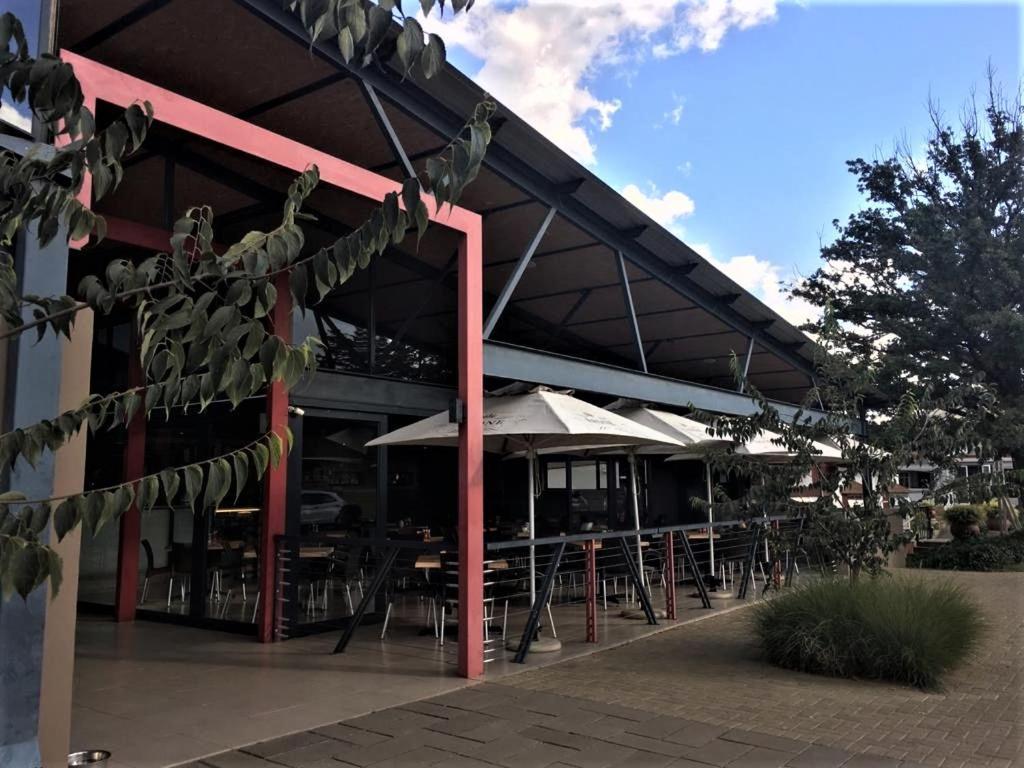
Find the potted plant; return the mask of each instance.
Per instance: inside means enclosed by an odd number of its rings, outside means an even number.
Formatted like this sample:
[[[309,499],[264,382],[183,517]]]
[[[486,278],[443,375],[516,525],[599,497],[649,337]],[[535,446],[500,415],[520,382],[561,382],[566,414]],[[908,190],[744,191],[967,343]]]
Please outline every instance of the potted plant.
[[[1002,533],[1007,533],[1009,525],[1008,517],[1000,507],[998,501],[990,502],[985,505],[987,516],[987,530]]]
[[[977,505],[969,504],[957,504],[948,507],[944,510],[944,515],[950,527],[950,532],[954,539],[961,540],[981,535],[981,524],[985,517],[983,510]]]

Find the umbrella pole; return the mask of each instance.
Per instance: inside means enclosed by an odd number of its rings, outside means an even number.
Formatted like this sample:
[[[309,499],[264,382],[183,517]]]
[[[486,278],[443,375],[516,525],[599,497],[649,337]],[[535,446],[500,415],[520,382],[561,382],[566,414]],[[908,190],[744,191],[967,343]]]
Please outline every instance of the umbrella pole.
[[[713,524],[713,509],[712,505],[713,501],[712,480],[710,463],[706,462],[706,480],[708,508],[709,539],[710,574],[713,579],[715,575],[714,533]]]
[[[637,469],[635,452],[629,451],[628,458],[630,465],[630,477],[633,505],[635,529],[639,532],[640,528],[639,501],[639,487],[637,481]],[[643,564],[642,545],[641,537],[638,532],[636,539],[637,559],[638,571],[640,575],[642,584],[645,580]]]
[[[535,466],[536,458],[534,453],[532,449],[527,451],[528,471],[528,529],[531,542],[535,537]],[[532,542],[529,547],[529,572],[530,606],[534,605],[536,598],[536,571],[535,548]]]

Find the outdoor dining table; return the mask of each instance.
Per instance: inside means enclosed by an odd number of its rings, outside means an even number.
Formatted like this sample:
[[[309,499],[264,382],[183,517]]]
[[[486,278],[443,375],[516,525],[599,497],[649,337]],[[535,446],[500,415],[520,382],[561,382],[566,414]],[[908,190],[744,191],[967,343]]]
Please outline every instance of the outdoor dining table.
[[[335,551],[335,547],[331,546],[300,546],[299,551],[299,555],[300,559],[310,559],[327,558]]]
[[[709,541],[709,534],[705,532],[688,532],[686,535],[688,540],[695,541]],[[717,540],[721,538],[721,534],[717,533],[713,533],[713,539]]]

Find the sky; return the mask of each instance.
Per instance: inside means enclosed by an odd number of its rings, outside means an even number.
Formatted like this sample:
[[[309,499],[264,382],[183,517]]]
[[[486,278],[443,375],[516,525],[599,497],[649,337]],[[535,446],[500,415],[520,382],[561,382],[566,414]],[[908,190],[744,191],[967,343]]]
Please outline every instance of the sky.
[[[449,61],[655,219],[792,322],[805,322],[815,309],[787,298],[786,286],[817,268],[821,243],[833,237],[832,219],[843,220],[863,202],[845,165],[847,159],[889,156],[900,142],[922,157],[930,126],[928,100],[936,101],[949,121],[955,121],[973,90],[983,94],[988,66],[1011,93],[1020,85],[1024,1],[982,2],[861,2],[749,0],[478,0],[470,13],[440,23],[434,14],[424,25],[446,39]]]

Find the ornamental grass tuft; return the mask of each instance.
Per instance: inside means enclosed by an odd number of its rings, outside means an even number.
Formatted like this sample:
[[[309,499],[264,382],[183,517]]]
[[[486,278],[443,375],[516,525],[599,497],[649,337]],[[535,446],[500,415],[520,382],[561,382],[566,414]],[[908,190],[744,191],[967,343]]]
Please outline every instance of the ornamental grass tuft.
[[[943,675],[976,651],[984,626],[979,608],[963,589],[951,583],[904,577],[896,578],[863,578],[853,583],[835,578],[808,584],[763,603],[755,608],[755,625],[768,660],[781,667],[828,676],[882,680],[912,685],[924,689],[938,689]]]

